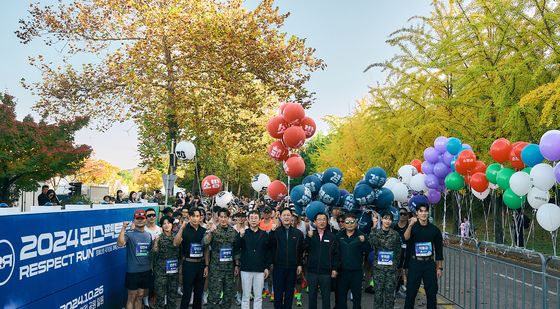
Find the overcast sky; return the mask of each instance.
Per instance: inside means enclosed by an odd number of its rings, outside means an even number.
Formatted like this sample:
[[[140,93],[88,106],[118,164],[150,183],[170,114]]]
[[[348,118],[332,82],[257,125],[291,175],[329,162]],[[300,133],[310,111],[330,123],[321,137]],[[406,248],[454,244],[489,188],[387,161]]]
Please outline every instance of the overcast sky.
[[[368,91],[368,86],[383,80],[383,74],[377,70],[363,71],[369,64],[386,60],[396,52],[384,42],[390,33],[408,24],[407,20],[412,16],[430,14],[430,0],[350,0],[346,1],[332,0],[280,0],[276,2],[282,12],[291,12],[285,26],[285,31],[307,39],[308,46],[317,48],[316,55],[326,61],[327,69],[314,73],[307,87],[316,94],[316,102],[307,114],[316,120],[320,130],[326,131],[327,125],[320,119],[328,114],[342,116],[351,112],[357,100],[365,96]],[[25,17],[30,1],[12,0],[3,2],[0,12],[0,37],[3,44],[0,50],[0,89],[16,96],[18,102],[17,111],[19,119],[32,112],[31,107],[37,99],[20,86],[20,79],[24,78],[28,81],[39,81],[40,75],[37,70],[28,65],[27,57],[39,54],[47,55],[47,59],[55,61],[61,57],[53,48],[49,48],[38,41],[28,45],[21,45],[14,33],[18,28],[18,20]],[[139,159],[136,147],[138,141],[135,125],[130,122],[116,125],[107,132],[101,133],[88,129],[81,130],[76,137],[77,143],[91,145],[94,150],[94,158],[106,160],[121,168],[134,168],[138,163]],[[254,7],[257,1],[253,0],[246,2],[247,7]]]

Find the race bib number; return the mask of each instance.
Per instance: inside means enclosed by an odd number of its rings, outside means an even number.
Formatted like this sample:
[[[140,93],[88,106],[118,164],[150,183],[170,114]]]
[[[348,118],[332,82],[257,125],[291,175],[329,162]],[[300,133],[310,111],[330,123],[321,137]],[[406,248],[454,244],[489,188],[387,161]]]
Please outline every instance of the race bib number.
[[[393,265],[393,252],[387,251],[379,251],[378,254],[378,265]]]
[[[190,257],[193,258],[198,258],[203,257],[203,247],[201,244],[197,243],[191,243],[190,246]]]
[[[166,260],[166,273],[169,274],[174,274],[178,272],[178,260],[176,259],[172,259],[170,260]]]
[[[137,257],[144,256],[148,256],[149,250],[149,243],[138,243],[137,242],[135,251]]]
[[[415,255],[418,257],[427,257],[432,256],[432,243],[430,242],[421,242],[415,244]]]
[[[219,261],[222,262],[230,262],[233,260],[232,257],[232,248],[230,247],[224,247],[220,249],[219,254]]]

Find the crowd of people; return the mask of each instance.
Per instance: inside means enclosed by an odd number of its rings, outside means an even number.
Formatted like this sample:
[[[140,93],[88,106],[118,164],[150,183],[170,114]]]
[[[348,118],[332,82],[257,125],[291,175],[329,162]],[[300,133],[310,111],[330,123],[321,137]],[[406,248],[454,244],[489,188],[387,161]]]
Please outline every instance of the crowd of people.
[[[349,212],[337,207],[308,219],[304,214],[298,214],[288,202],[277,203],[263,199],[251,200],[245,198],[237,199],[226,208],[207,205],[196,196],[177,194],[174,206],[165,208],[157,217],[155,209],[135,210],[132,222],[124,222],[117,242],[119,246],[126,246],[128,263],[125,283],[128,293],[127,308],[176,308],[180,304],[180,308],[200,309],[204,303],[209,308],[229,308],[235,303],[245,309],[253,302],[253,308],[260,309],[266,299],[272,301],[277,309],[303,306],[302,293],[308,293],[306,300],[308,308],[316,309],[320,293],[322,309],[345,308],[350,300],[354,309],[361,308],[361,297],[365,281],[366,291],[373,292],[375,308],[393,308],[397,296],[405,298],[405,308],[413,308],[421,281],[426,292],[428,308],[436,308],[437,280],[443,273],[442,232],[428,220],[429,208],[427,204],[414,205],[415,215],[406,207],[400,208],[398,223],[390,211]],[[372,217],[368,227],[360,224],[364,215]],[[334,291],[335,301],[331,305],[331,296]]]

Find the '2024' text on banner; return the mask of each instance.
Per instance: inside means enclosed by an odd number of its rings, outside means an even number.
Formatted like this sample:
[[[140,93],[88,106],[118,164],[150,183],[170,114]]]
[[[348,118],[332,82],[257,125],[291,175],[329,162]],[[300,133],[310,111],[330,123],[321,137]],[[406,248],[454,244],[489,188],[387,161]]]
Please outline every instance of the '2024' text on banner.
[[[126,268],[126,251],[117,247],[116,243],[123,221],[131,221],[135,208],[127,208],[28,214],[0,216],[0,308],[58,308],[62,309],[101,308],[122,308],[126,300],[126,292],[124,286],[124,279]]]

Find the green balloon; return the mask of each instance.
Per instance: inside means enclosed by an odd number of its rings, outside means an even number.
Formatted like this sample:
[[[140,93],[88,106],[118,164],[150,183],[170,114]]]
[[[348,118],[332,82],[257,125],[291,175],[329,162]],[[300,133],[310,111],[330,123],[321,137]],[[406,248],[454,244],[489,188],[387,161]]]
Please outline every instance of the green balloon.
[[[511,189],[512,188],[508,188],[504,193],[503,198],[503,200],[507,207],[511,209],[518,209],[522,207],[526,200],[526,196],[519,196],[514,193]]]
[[[445,185],[447,189],[452,190],[458,190],[462,189],[465,185],[464,179],[462,175],[456,172],[451,172],[453,173],[448,174],[445,179]]]
[[[533,167],[527,167],[521,170],[521,171],[526,173],[530,175],[532,168]]]
[[[493,163],[488,166],[486,170],[486,177],[489,182],[493,184],[497,184],[496,179],[498,173],[502,168],[501,164],[497,163]]]
[[[509,181],[511,177],[515,172],[513,169],[509,168],[502,168],[498,173],[496,177],[496,180],[498,185],[501,189],[505,191],[509,188]]]

